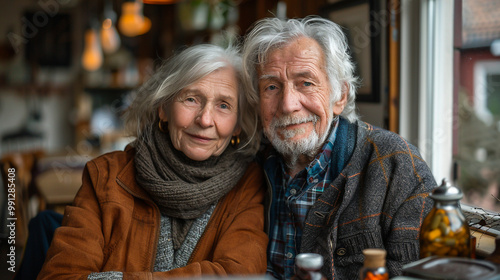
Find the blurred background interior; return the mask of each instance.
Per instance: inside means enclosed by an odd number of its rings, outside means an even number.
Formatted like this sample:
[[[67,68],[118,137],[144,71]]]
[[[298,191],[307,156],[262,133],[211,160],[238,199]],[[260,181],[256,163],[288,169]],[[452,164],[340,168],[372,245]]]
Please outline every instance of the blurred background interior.
[[[398,133],[420,148],[423,156],[432,168],[438,182],[444,177],[449,178],[465,192],[463,204],[470,212],[471,224],[490,233],[498,234],[493,228],[499,224],[500,192],[500,2],[495,0],[329,0],[131,0],[1,0],[0,14],[0,164],[2,168],[0,228],[3,244],[9,233],[5,225],[9,216],[7,195],[9,168],[15,168],[16,187],[15,215],[18,219],[16,243],[21,249],[25,241],[27,221],[39,211],[50,208],[62,213],[65,205],[71,202],[81,183],[81,170],[86,162],[99,154],[123,148],[133,139],[124,134],[120,115],[127,106],[134,89],[148,78],[162,59],[167,59],[176,51],[190,45],[209,42],[223,45],[236,42],[257,19],[272,16],[290,18],[317,15],[328,18],[344,26],[358,74],[363,80],[357,103],[362,120]]]

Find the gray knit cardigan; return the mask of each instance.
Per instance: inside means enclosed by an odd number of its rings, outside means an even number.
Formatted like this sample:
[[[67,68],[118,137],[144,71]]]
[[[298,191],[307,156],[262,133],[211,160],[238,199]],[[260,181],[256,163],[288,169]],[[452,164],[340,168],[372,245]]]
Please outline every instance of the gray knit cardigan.
[[[418,149],[396,134],[358,121],[354,124],[348,123],[349,139],[336,139],[336,142],[350,140],[355,141],[351,157],[341,172],[318,199],[308,213],[305,222],[300,252],[312,252],[321,254],[324,258],[323,273],[328,279],[347,280],[358,279],[358,274],[364,259],[361,251],[366,248],[384,248],[387,252],[387,265],[391,277],[401,274],[402,265],[419,259],[419,232],[423,220],[433,206],[433,201],[428,195],[436,186],[436,182],[429,168],[420,155]]]

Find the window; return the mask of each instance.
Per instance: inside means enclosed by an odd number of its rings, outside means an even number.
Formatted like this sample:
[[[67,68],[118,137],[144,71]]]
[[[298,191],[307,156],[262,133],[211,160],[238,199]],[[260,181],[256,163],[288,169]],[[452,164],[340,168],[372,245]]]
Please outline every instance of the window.
[[[458,124],[455,135],[457,146],[454,159],[458,166],[457,183],[461,187],[465,194],[463,202],[489,211],[500,212],[500,84],[500,56],[495,56],[492,46],[495,40],[500,38],[500,24],[497,20],[500,14],[496,1],[490,0],[462,0],[454,2],[458,3],[455,16],[459,32],[455,32],[460,39],[455,46],[460,58],[455,61],[457,93],[455,99],[457,105],[456,123]]]
[[[419,147],[422,155],[431,168],[438,183],[444,178],[451,179],[464,193],[462,208],[477,239],[477,253],[490,254],[494,248],[494,237],[500,235],[500,73],[500,57],[493,55],[490,46],[494,39],[500,39],[500,11],[495,0],[459,0],[451,1],[423,0],[421,1],[401,1],[401,59],[400,134]]]
[[[459,167],[459,171],[457,183],[461,186],[466,195],[463,202],[496,212],[500,212],[500,142],[500,60],[489,59],[484,61],[485,54],[478,59],[476,53],[470,50],[462,51],[463,60],[473,61],[473,71],[467,71],[473,79],[472,89],[467,88],[467,83],[462,83],[459,98],[458,121],[459,125],[458,132],[458,151],[455,157]],[[488,52],[481,49],[480,52]],[[466,68],[461,71],[466,71]]]

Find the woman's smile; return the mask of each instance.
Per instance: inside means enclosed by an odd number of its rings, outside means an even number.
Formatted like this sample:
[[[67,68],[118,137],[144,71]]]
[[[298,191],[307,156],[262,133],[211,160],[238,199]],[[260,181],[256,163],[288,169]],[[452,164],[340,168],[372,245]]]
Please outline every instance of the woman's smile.
[[[197,141],[204,143],[210,142],[211,141],[215,139],[216,138],[208,137],[204,136],[195,134],[186,133],[188,136],[192,138],[192,140]]]

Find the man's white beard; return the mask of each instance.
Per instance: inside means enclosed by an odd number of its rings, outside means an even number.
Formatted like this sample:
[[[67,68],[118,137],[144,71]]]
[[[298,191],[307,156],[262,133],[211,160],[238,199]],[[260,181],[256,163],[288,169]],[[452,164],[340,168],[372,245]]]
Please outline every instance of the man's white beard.
[[[264,133],[271,142],[274,147],[286,160],[288,168],[294,167],[298,159],[302,154],[310,158],[314,157],[325,141],[328,136],[330,129],[326,129],[324,133],[321,136],[313,129],[309,137],[294,141],[290,139],[297,135],[304,134],[306,129],[300,128],[292,130],[282,130],[282,135],[284,139],[282,140],[277,133],[277,129],[283,128],[288,125],[301,124],[301,123],[312,122],[315,129],[316,124],[319,119],[318,115],[311,115],[307,117],[285,116],[278,118],[274,118],[268,128],[264,129]],[[329,116],[327,128],[330,128],[333,119]]]

